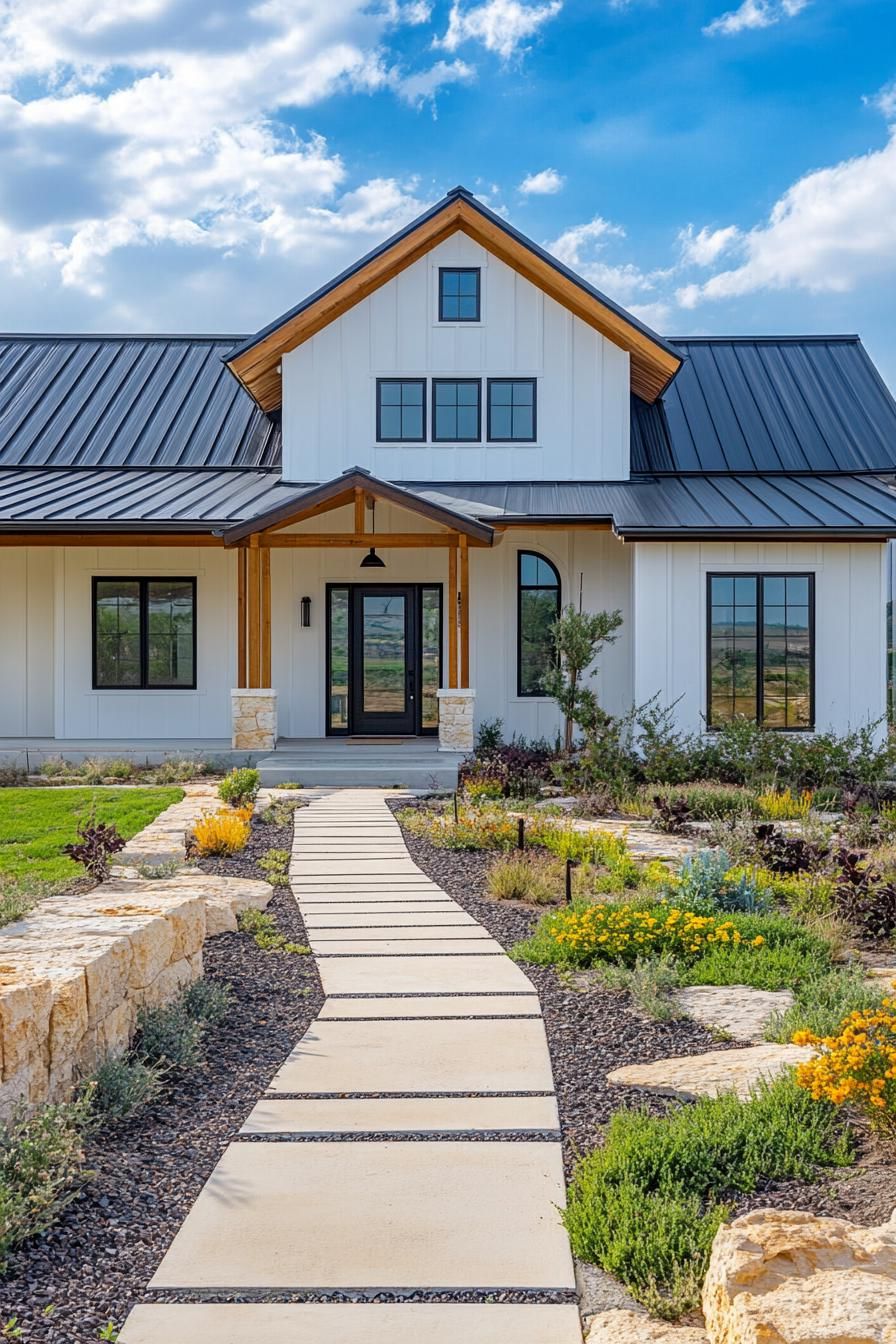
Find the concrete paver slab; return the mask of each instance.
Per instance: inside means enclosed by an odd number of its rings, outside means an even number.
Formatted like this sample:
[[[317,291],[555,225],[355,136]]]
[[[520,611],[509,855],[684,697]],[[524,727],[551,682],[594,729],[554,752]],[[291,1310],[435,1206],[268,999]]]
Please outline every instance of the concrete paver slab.
[[[567,1239],[558,1212],[565,1198],[560,1146],[557,1142],[385,1142],[348,1143],[234,1143],[226,1150],[151,1281],[152,1288],[352,1288],[377,1287],[572,1289],[574,1280]]]
[[[506,1018],[502,1020],[319,1020],[309,1029],[274,1076],[269,1092],[401,1092],[552,1091],[553,1084],[545,1031],[540,1019]]]
[[[395,929],[404,926],[415,926],[421,928],[458,928],[479,929],[483,928],[473,917],[458,909],[456,913],[450,910],[435,913],[413,912],[407,913],[399,909],[380,912],[330,914],[326,911],[302,911],[306,928],[319,930],[387,927]]]
[[[436,915],[440,913],[451,916],[457,908],[448,902],[415,899],[383,898],[376,900],[360,897],[350,901],[346,900],[320,902],[313,898],[300,902],[303,918],[310,914],[324,914],[332,918],[337,918],[344,914],[357,914],[361,916],[368,913],[387,915],[391,913]]]
[[[347,956],[351,955],[383,957],[401,955],[405,956],[464,955],[471,953],[500,957],[504,955],[501,946],[489,938],[466,939],[462,938],[443,939],[419,938],[414,943],[398,940],[390,941],[379,938],[366,940],[362,939],[341,942],[338,947],[330,943],[318,944],[311,938],[312,948],[319,957]]]
[[[119,1339],[121,1344],[582,1344],[578,1310],[574,1305],[433,1303],[371,1304],[334,1304],[304,1303],[271,1305],[163,1304],[135,1307]]]
[[[431,995],[419,997],[410,996],[391,998],[374,997],[360,998],[327,998],[317,1020],[336,1018],[452,1017],[540,1016],[540,1005],[537,995],[512,993],[489,995]]]
[[[372,956],[325,958],[320,961],[319,970],[325,994],[378,993],[398,994],[490,992],[531,990],[532,986],[517,966],[507,958],[471,955],[463,957],[376,957]]]
[[[242,1133],[414,1133],[483,1130],[538,1131],[559,1129],[556,1099],[546,1097],[507,1097],[319,1098],[296,1100],[265,1098],[258,1103],[242,1128]]]
[[[448,942],[493,942],[487,931],[480,926],[441,924],[437,923],[428,925],[387,926],[360,928],[306,926],[313,945],[332,952],[351,951],[351,947],[341,948],[346,943],[416,942],[422,940]],[[411,952],[420,950],[412,946],[407,950]]]

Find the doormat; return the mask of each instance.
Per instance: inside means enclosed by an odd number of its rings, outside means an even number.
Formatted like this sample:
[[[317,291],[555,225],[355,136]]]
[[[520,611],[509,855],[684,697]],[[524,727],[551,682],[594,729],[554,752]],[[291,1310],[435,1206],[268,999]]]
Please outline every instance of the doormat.
[[[355,745],[406,745],[415,740],[413,738],[391,737],[376,737],[350,736],[345,740],[349,743]]]

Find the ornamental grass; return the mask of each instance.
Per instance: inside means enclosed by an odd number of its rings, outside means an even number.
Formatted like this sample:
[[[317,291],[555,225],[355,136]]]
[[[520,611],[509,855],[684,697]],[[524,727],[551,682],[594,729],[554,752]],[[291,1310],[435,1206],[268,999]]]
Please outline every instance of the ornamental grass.
[[[760,814],[769,820],[800,820],[808,817],[813,805],[814,795],[812,791],[805,789],[795,796],[789,787],[782,790],[770,789],[758,795],[756,801]]]
[[[627,904],[577,903],[571,907],[546,916],[533,936],[513,949],[520,959],[586,967],[598,962],[609,961],[632,967],[639,958],[666,954],[686,962],[694,961],[714,947],[761,948],[765,941],[761,933],[746,941],[733,920],[698,914],[673,906],[661,905],[640,909]]]
[[[892,1138],[896,1132],[896,999],[884,998],[879,1008],[852,1012],[842,1023],[836,1035],[818,1036],[807,1030],[795,1032],[792,1038],[794,1044],[812,1046],[820,1052],[812,1059],[796,1067],[796,1082],[818,1100],[827,1100],[838,1105],[851,1104],[864,1114],[874,1128],[885,1132]]]
[[[242,850],[247,844],[251,829],[250,822],[252,808],[235,808],[204,815],[194,824],[193,831],[197,853],[203,857],[214,855],[232,855]]]

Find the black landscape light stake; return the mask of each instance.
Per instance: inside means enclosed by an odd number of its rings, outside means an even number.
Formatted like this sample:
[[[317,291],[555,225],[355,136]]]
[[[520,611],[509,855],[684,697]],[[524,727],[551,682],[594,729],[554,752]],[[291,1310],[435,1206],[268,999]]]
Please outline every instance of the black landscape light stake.
[[[520,851],[525,850],[525,817],[520,817],[518,820],[518,831],[517,846]]]
[[[572,872],[574,868],[578,866],[578,862],[571,858],[567,858],[565,870],[565,893],[567,906],[572,903]]]

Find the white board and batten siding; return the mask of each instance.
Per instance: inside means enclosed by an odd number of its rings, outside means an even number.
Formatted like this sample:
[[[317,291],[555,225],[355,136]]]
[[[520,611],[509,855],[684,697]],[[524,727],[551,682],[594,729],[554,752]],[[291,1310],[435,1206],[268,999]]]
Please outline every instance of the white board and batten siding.
[[[629,355],[470,239],[457,233],[284,357],[282,361],[284,479],[305,482],[326,481],[356,464],[387,480],[623,480],[629,477],[630,395]],[[419,444],[378,444],[376,440],[376,381],[378,377],[456,377],[482,377],[482,443],[454,445],[431,442],[431,384],[427,389],[427,442]],[[500,444],[485,441],[488,377],[535,377],[537,390],[537,443]],[[481,268],[481,322],[438,322],[438,274],[443,265]]]
[[[886,712],[886,545],[874,543],[810,542],[801,543],[643,542],[634,546],[634,699],[639,705],[657,694],[663,706],[677,702],[676,719],[681,728],[698,732],[705,726],[707,669],[707,574],[769,571],[815,574],[815,729],[843,733],[881,720]]]

